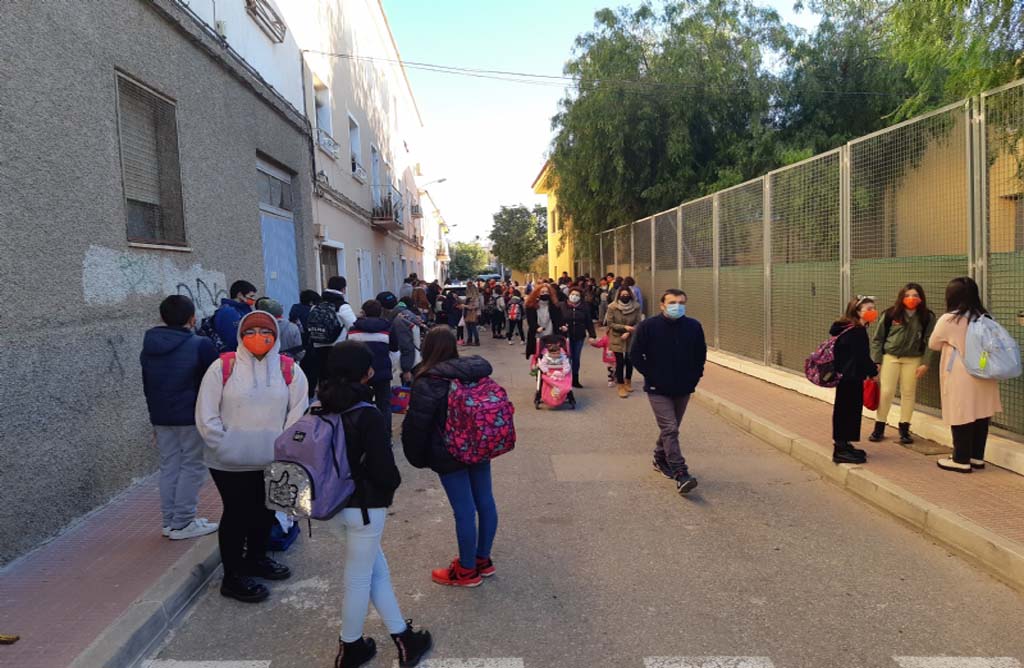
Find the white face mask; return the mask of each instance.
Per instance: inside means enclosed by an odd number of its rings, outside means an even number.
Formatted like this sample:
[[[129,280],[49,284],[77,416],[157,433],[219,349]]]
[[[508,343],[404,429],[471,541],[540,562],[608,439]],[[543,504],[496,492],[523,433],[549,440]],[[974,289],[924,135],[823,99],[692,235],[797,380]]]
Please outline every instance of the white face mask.
[[[572,303],[579,303],[581,299],[580,295],[578,294],[571,294],[569,297],[569,301]]]

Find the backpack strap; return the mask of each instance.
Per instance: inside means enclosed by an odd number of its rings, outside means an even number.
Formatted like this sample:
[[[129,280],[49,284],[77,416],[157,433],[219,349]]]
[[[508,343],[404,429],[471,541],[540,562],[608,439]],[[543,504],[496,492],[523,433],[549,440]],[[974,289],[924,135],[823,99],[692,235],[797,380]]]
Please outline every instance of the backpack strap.
[[[350,424],[351,414],[358,410],[366,408],[376,408],[376,405],[363,401],[354,404],[341,413],[339,423],[346,435],[346,440]],[[370,519],[368,513],[368,508],[364,498],[360,508],[364,527],[370,525]],[[353,480],[356,480],[355,470],[352,470]]]
[[[222,365],[222,385],[226,385],[233,371],[236,360],[236,353],[232,351],[220,354],[219,358],[220,358]]]
[[[279,356],[282,374],[287,386],[291,385],[294,378],[294,359],[286,355],[281,355]]]

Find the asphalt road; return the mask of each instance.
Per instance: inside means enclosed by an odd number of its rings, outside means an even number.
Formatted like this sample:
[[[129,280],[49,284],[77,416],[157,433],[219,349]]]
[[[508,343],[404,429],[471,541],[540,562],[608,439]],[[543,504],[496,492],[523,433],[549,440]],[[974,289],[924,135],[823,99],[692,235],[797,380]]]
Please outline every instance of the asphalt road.
[[[430,569],[447,564],[456,552],[451,513],[436,475],[408,467],[396,446],[403,478],[385,535],[385,549],[403,612],[435,633],[435,649],[427,668],[715,668],[816,667],[1019,668],[1024,657],[1024,598],[908,528],[843,492],[791,459],[692,404],[683,424],[684,452],[701,485],[687,498],[679,497],[672,483],[650,469],[651,451],[658,430],[641,390],[623,401],[607,385],[598,350],[587,347],[578,410],[533,409],[533,384],[519,344],[511,347],[485,333],[481,349],[517,406],[518,449],[493,464],[500,523],[493,555],[499,573],[476,590],[441,587],[430,582]],[[332,665],[340,623],[344,532],[328,523],[314,523],[312,539],[305,535],[282,559],[294,569],[292,580],[271,584],[272,597],[263,604],[249,605],[222,598],[214,581],[154,656],[153,668],[284,668]],[[365,629],[383,649],[371,666],[392,666],[396,654],[379,619],[373,611]]]

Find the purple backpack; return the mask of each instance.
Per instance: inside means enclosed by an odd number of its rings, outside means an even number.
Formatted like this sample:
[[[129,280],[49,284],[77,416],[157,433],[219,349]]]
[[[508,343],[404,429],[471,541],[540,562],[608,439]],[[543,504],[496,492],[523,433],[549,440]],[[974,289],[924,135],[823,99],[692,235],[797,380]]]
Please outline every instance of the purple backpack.
[[[839,384],[842,374],[836,369],[835,358],[835,345],[838,338],[853,328],[852,324],[851,326],[820,344],[816,351],[805,360],[805,375],[809,381],[818,386],[830,388],[835,387]]]
[[[448,451],[456,461],[469,465],[475,465],[514,450],[516,439],[516,434],[513,421],[514,409],[505,390],[488,376],[476,382],[464,383],[458,380],[451,380],[447,406],[447,414],[444,432],[445,445]]]
[[[317,406],[277,437],[274,446],[274,461],[264,468],[264,477],[267,508],[301,518],[323,520],[330,519],[343,508],[355,491],[355,485],[347,457],[345,432],[341,414],[324,415]],[[343,415],[361,408],[375,408],[371,403],[359,402],[345,411]]]

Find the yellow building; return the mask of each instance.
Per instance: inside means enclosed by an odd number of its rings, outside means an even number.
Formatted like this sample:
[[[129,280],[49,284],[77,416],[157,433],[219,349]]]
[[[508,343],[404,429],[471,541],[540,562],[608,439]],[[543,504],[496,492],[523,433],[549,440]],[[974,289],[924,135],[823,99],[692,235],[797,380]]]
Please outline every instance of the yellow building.
[[[532,185],[534,192],[539,195],[547,195],[547,266],[549,276],[556,279],[564,272],[568,272],[572,276],[576,275],[574,260],[574,246],[571,233],[571,219],[567,217],[563,220],[557,211],[557,180],[554,174],[550,161],[547,161]]]

